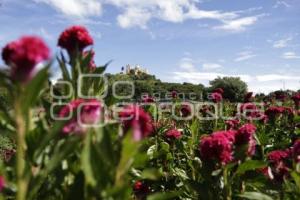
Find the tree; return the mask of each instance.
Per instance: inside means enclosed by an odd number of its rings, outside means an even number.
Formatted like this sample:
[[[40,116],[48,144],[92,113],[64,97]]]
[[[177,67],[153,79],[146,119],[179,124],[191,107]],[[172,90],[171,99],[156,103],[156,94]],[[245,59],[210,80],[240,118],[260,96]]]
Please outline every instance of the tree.
[[[219,77],[209,82],[211,86],[209,89],[210,92],[217,88],[222,88],[224,91],[223,97],[224,99],[228,99],[229,101],[234,102],[243,101],[244,96],[247,92],[247,84],[244,82],[238,77],[222,77],[224,78]]]

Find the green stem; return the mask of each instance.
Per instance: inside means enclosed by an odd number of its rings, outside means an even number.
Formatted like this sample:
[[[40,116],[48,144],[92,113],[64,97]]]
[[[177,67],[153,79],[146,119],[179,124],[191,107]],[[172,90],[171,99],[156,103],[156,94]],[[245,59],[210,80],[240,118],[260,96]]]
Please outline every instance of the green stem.
[[[17,100],[15,107],[16,116],[17,136],[17,150],[16,154],[17,160],[17,167],[16,165],[17,171],[17,189],[18,187],[17,196],[17,200],[25,200],[26,198],[27,184],[24,171],[25,171],[25,159],[24,161],[25,155],[25,149],[26,145],[25,138],[25,132],[26,126],[23,117],[21,109],[21,103]]]
[[[228,179],[228,170],[226,166],[223,171],[224,187],[224,197],[225,197],[224,199],[228,200],[232,200],[232,194],[231,187],[230,183]]]

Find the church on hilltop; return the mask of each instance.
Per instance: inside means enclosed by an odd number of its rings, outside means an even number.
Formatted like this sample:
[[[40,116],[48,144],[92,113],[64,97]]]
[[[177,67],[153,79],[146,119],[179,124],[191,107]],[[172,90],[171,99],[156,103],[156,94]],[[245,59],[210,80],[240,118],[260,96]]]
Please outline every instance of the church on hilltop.
[[[145,68],[144,68],[139,65],[132,66],[129,64],[127,64],[126,67],[122,67],[122,72],[120,73],[131,74],[135,75],[144,74],[149,74],[149,71]]]

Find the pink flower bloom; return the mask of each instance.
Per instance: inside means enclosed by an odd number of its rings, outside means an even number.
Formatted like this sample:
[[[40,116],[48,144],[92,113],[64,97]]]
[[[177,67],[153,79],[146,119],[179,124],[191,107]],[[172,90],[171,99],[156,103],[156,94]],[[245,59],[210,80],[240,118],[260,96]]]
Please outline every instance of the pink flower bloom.
[[[212,134],[208,136],[201,138],[200,145],[200,155],[203,160],[208,161],[216,161],[224,165],[232,161],[233,159],[233,152],[232,145],[234,141],[234,139],[235,131],[220,131]]]
[[[215,92],[211,94],[212,101],[215,103],[217,103],[221,102],[223,98],[221,93],[217,92]]]
[[[272,106],[268,108],[265,112],[265,113],[268,117],[270,119],[274,119],[281,114],[286,110],[284,107],[276,106]]]
[[[292,148],[292,153],[293,157],[296,162],[300,162],[300,141],[299,139],[295,141]]]
[[[223,95],[224,91],[222,88],[217,88],[213,90],[214,93],[218,93],[222,95]]]
[[[290,157],[290,150],[288,149],[286,150],[276,150],[272,151],[269,153],[268,153],[267,157],[270,162],[275,163],[281,162],[282,160],[289,159]]]
[[[190,116],[192,111],[191,110],[191,106],[187,105],[188,104],[183,104],[180,109],[180,114],[181,112],[182,117],[186,117]]]
[[[4,176],[1,175],[0,178],[0,192],[4,189],[5,185],[5,181]]]
[[[277,150],[270,152],[267,156],[270,166],[272,170],[272,174],[274,175],[274,179],[277,181],[282,182],[285,177],[289,176],[289,164],[288,162],[291,157],[291,152],[288,148],[287,150]]]
[[[292,95],[292,99],[297,107],[299,107],[300,105],[300,93],[295,94],[293,97]]]
[[[228,130],[232,129],[236,129],[240,123],[240,121],[236,119],[237,120],[229,120],[225,121],[225,123],[227,127],[227,129],[230,129]]]
[[[244,114],[245,113],[247,117],[255,116],[258,112],[258,108],[257,107],[254,103],[248,102],[249,103],[245,103],[241,105],[240,110],[241,114]]]
[[[245,124],[236,132],[235,136],[235,140],[234,144],[238,147],[238,146],[247,145],[248,145],[247,155],[250,156],[252,156],[255,152],[255,148],[256,142],[254,138],[255,130],[256,132],[256,127],[252,124]]]
[[[154,98],[147,96],[143,98],[142,101],[144,103],[151,103],[155,102]]]
[[[166,132],[166,137],[172,139],[178,139],[182,137],[182,136],[181,132],[176,129],[171,129]]]
[[[60,110],[59,117],[64,118],[69,117],[67,116],[71,115],[71,118],[69,122],[67,122],[63,128],[62,133],[65,134],[72,134],[70,133],[79,134],[83,134],[86,130],[87,129],[81,125],[92,125],[97,123],[100,121],[101,113],[101,103],[97,100],[93,99],[89,100],[79,99],[77,99],[72,101],[67,105],[65,106]]]
[[[172,98],[177,98],[177,91],[174,91],[174,89],[171,93]]]
[[[276,106],[273,106],[269,107],[266,111],[267,113],[276,114],[280,114],[284,112],[284,108],[282,107]]]
[[[275,91],[275,96],[276,100],[283,101],[285,100],[287,96],[286,95],[284,92],[278,91],[276,93]]]
[[[50,58],[50,51],[46,44],[40,38],[33,36],[26,36],[21,38],[6,45],[3,49],[2,53],[2,57],[5,63],[11,67],[11,78],[16,81],[25,82],[29,81],[32,77],[34,72],[35,67],[37,64]]]
[[[126,133],[130,130],[134,131],[133,132],[133,136],[136,141],[138,141],[148,136],[152,133],[154,128],[151,116],[141,108],[139,106],[133,105],[129,105],[124,108],[119,114],[123,127],[124,132]]]
[[[253,92],[248,92],[244,97],[244,102],[246,103],[251,102],[253,94]]]
[[[150,190],[148,186],[144,183],[141,181],[137,181],[134,183],[133,190],[134,192],[139,195],[144,195],[150,192]]]
[[[74,52],[77,48],[80,52],[81,51],[85,48],[90,45],[93,45],[93,39],[90,35],[86,28],[81,26],[73,26],[68,28],[63,32],[61,34],[58,41],[58,46],[64,48],[70,53]]]
[[[97,67],[95,63],[94,58],[95,52],[92,50],[88,51],[84,51],[83,54],[83,58],[86,58],[90,53],[91,55],[91,57],[90,62],[89,62],[87,67],[88,67],[90,71],[94,71],[96,68]]]

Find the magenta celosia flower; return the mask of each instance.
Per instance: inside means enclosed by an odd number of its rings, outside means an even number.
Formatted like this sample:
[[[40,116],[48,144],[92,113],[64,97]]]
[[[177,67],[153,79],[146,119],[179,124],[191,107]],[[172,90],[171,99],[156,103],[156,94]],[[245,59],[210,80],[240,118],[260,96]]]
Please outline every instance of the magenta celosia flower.
[[[200,155],[203,160],[208,161],[216,161],[221,164],[224,165],[228,163],[233,160],[233,150],[232,145],[234,141],[234,139],[235,131],[219,131],[207,136],[203,137],[200,142]]]
[[[269,119],[273,119],[274,121],[274,119],[282,114],[286,114],[290,116],[294,115],[294,113],[293,109],[289,107],[277,106],[272,106],[268,108],[265,112],[265,113],[268,117]]]
[[[292,100],[293,100],[297,108],[298,107],[300,106],[300,93],[298,93],[296,94],[293,96],[292,95]]]
[[[267,157],[269,161],[273,163],[277,163],[282,161],[286,159],[289,159],[291,155],[289,154],[291,153],[289,149],[285,150],[275,150],[268,153]]]
[[[5,185],[5,181],[4,176],[0,175],[0,192],[4,189]]]
[[[133,136],[136,141],[138,141],[150,135],[153,131],[153,124],[151,116],[141,108],[139,106],[133,105],[127,105],[119,114],[119,116],[122,123],[124,132],[126,133],[130,130],[134,131],[133,132]]]
[[[244,97],[244,102],[247,103],[252,101],[253,92],[248,92]]]
[[[253,103],[250,102],[242,104],[240,108],[240,112],[243,114],[245,113],[247,117],[252,117],[256,116],[258,112],[259,112],[257,106]]]
[[[182,116],[183,117],[187,117],[191,115],[192,109],[191,111],[191,106],[187,105],[188,104],[183,104],[182,106],[181,104],[180,112]]]
[[[268,108],[265,112],[265,113],[268,117],[270,119],[274,119],[285,111],[285,108],[284,107],[276,106],[272,106]]]
[[[90,45],[93,45],[93,39],[90,35],[86,28],[81,26],[73,26],[68,28],[64,31],[61,34],[58,41],[58,46],[64,48],[70,53],[74,52],[77,48],[80,52],[81,51],[85,48]]]
[[[167,138],[172,139],[178,139],[182,137],[182,134],[179,130],[175,129],[171,129],[167,131],[165,135],[166,135]]]
[[[235,141],[234,143],[237,148],[240,146],[247,145],[248,145],[247,154],[249,156],[253,155],[255,152],[255,148],[256,142],[254,136],[256,129],[256,127],[252,124],[246,124],[239,128],[240,129],[236,132],[235,137]]]
[[[217,92],[215,92],[211,94],[211,98],[214,103],[218,103],[222,101],[223,98],[221,93]]]
[[[260,120],[258,121],[265,124],[267,123],[269,119],[268,116],[263,113],[259,112],[257,113],[256,113],[255,117],[254,115],[255,119],[256,119]]]
[[[177,98],[177,91],[172,91],[171,94],[172,98]]]
[[[150,191],[150,189],[146,184],[141,181],[136,181],[133,186],[133,190],[135,194],[136,195],[140,197],[145,197]],[[142,199],[144,198],[140,198]]]
[[[229,120],[225,121],[225,123],[227,127],[227,129],[230,129],[228,130],[232,129],[236,129],[240,123],[241,122],[237,119],[233,119],[235,120]]]
[[[71,116],[71,118],[65,125],[62,130],[63,135],[64,134],[80,134],[84,133],[87,129],[82,125],[93,125],[99,122],[100,121],[101,113],[101,103],[97,100],[93,99],[87,100],[81,99],[77,99],[72,101],[67,105],[65,106],[60,110],[59,117],[64,118]]]
[[[11,67],[11,78],[16,81],[25,82],[29,81],[32,77],[36,66],[39,63],[49,59],[50,57],[50,51],[46,44],[39,37],[31,36],[26,36],[21,38],[6,45],[3,49],[2,53],[2,57],[5,63]]]
[[[147,96],[143,98],[142,97],[142,102],[145,103],[151,103],[155,102],[154,98]]]
[[[283,101],[285,100],[287,96],[286,95],[284,92],[278,91],[279,92],[275,92],[275,96],[276,100]]]
[[[291,157],[291,151],[288,149],[284,150],[275,150],[269,153],[267,156],[268,161],[269,161],[273,176],[276,181],[282,182],[285,177],[289,176],[289,168],[290,166],[289,161]]]
[[[293,157],[296,162],[300,162],[300,141],[299,139],[295,141],[292,148],[292,153]]]
[[[89,62],[87,67],[88,67],[90,71],[94,71],[96,68],[97,67],[94,60],[95,52],[92,50],[88,51],[84,51],[83,54],[83,58],[87,58],[85,57],[88,56],[90,53],[91,55],[91,57],[90,62]]]
[[[223,95],[224,91],[222,88],[217,88],[213,90],[214,93],[218,93],[222,95]]]

